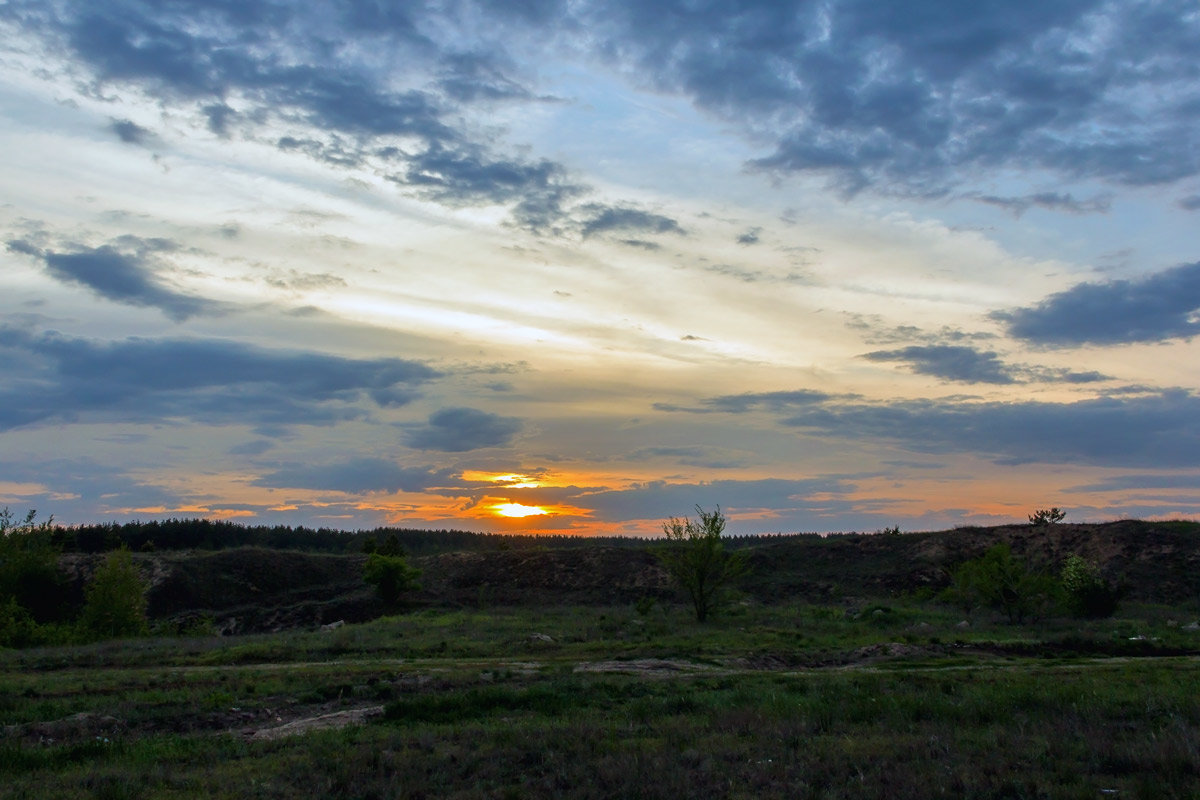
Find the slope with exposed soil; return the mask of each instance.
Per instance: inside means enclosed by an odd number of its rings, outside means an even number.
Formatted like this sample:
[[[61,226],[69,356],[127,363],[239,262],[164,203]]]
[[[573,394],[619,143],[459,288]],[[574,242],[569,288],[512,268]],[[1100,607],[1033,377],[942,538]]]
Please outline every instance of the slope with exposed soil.
[[[733,542],[749,558],[751,570],[739,588],[754,599],[768,603],[800,599],[818,602],[847,597],[887,597],[922,589],[936,590],[946,585],[955,566],[1002,541],[1035,568],[1054,570],[1073,552],[1097,563],[1106,578],[1120,585],[1129,599],[1175,604],[1200,597],[1200,524],[1188,522],[1148,522],[1127,520],[1102,524],[1019,525],[925,533],[766,537]],[[385,612],[361,579],[364,556],[314,554],[256,548],[209,552],[136,554],[137,563],[150,582],[149,613],[153,619],[183,626],[199,618],[211,619],[219,631],[230,633],[312,627],[338,620],[363,621]],[[652,542],[643,547],[516,548],[507,550],[440,554],[411,560],[422,572],[420,590],[411,594],[411,605],[448,607],[502,605],[625,604],[643,597],[663,598],[673,595],[669,578],[655,558]],[[101,556],[71,555],[62,558],[77,594]]]

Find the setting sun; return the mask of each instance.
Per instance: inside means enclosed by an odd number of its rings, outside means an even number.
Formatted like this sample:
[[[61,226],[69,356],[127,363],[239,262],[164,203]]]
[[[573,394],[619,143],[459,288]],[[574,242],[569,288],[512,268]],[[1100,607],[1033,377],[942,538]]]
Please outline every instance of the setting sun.
[[[517,503],[510,502],[495,505],[492,507],[495,512],[502,516],[516,518],[548,514],[548,511],[538,506],[529,506]]]

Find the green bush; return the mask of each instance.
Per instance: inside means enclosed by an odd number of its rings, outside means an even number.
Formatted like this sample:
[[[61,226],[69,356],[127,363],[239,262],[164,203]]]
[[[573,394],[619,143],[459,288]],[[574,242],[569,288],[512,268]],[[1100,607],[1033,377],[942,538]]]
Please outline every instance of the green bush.
[[[416,580],[421,571],[410,566],[403,555],[387,555],[377,552],[368,555],[364,570],[364,580],[374,586],[378,595],[385,605],[392,609],[397,606],[403,594],[418,587]]]
[[[89,635],[107,638],[143,635],[148,629],[146,614],[147,601],[146,594],[147,586],[139,574],[127,549],[111,551],[96,571],[85,591],[85,603],[80,622],[83,631]]]
[[[1040,616],[1054,603],[1059,592],[1059,586],[1053,577],[1029,570],[1025,564],[1014,557],[1009,546],[1002,543],[989,548],[981,557],[965,562],[954,572],[952,584],[948,591],[948,597],[969,611],[977,607],[986,607],[1001,611],[1007,616],[1010,622],[1021,622],[1031,616]]]
[[[1073,554],[1066,560],[1060,574],[1065,606],[1071,614],[1078,617],[1095,619],[1111,617],[1115,612],[1118,604],[1117,591],[1103,579],[1097,566],[1077,555]]]

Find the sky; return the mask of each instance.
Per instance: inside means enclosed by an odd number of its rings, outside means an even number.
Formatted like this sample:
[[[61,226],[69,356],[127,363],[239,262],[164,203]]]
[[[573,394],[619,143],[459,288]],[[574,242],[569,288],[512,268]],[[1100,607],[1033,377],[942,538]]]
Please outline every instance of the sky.
[[[1193,0],[881,0],[338,0],[0,0],[0,504],[74,523],[193,517],[349,529],[395,526],[510,532],[655,535],[666,519],[720,506],[733,533],[919,530],[1023,521],[1034,509],[1059,506],[1076,522],[1125,518],[1195,518],[1200,510],[1200,6]]]

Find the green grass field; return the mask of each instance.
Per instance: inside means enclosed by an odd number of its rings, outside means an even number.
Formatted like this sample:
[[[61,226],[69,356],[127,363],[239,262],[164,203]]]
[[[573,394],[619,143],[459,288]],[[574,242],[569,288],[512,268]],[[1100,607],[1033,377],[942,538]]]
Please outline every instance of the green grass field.
[[[1180,798],[1200,796],[1200,659],[1200,633],[1183,628],[1196,611],[1132,605],[1110,620],[1012,626],[980,618],[960,628],[961,614],[932,604],[896,603],[872,606],[741,606],[703,626],[679,608],[590,607],[418,612],[334,630],[239,637],[155,638],[0,653],[0,796],[7,798],[324,798],[727,797]],[[287,724],[315,729],[283,736]]]

